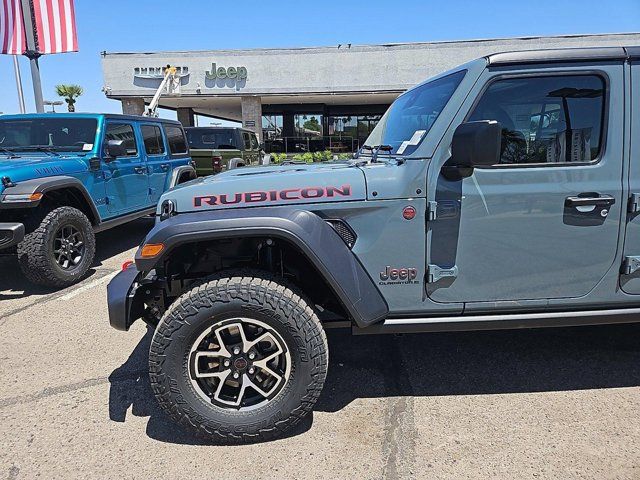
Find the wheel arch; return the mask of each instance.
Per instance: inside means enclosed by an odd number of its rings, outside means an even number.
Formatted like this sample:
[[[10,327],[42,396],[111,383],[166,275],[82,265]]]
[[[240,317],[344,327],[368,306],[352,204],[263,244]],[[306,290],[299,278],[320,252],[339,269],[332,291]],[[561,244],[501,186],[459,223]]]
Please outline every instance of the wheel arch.
[[[227,241],[234,239],[273,239],[299,251],[320,278],[325,282],[343,309],[358,326],[368,326],[384,319],[388,313],[388,306],[372,279],[346,244],[324,220],[309,211],[296,209],[271,207],[177,215],[155,226],[146,238],[145,243],[163,244],[164,248],[160,255],[151,259],[141,257],[140,249],[136,255],[136,265],[138,270],[146,272],[164,265],[178,249],[208,242]]]
[[[29,195],[39,193],[43,195],[41,199],[36,202],[30,202],[24,205],[16,204],[14,208],[36,207],[50,203],[59,206],[65,205],[74,207],[83,212],[94,226],[100,223],[101,219],[96,207],[89,193],[81,181],[74,177],[68,176],[54,176],[52,177],[40,178],[17,183],[15,186],[5,189],[4,194],[25,194]]]
[[[170,188],[180,184],[197,178],[196,170],[193,166],[189,165],[183,165],[173,169],[171,179]]]

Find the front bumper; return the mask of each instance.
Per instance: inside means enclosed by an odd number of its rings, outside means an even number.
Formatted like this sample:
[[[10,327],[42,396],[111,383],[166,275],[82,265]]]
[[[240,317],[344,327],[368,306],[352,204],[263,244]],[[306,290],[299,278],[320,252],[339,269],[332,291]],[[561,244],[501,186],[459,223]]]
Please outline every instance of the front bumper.
[[[107,287],[108,312],[110,325],[117,330],[127,331],[133,322],[142,316],[144,307],[143,303],[138,299],[136,299],[136,294],[140,273],[133,264],[116,275],[109,283]]]
[[[20,223],[0,223],[0,249],[8,248],[16,245],[22,241],[24,237],[25,233],[25,229],[24,224]]]

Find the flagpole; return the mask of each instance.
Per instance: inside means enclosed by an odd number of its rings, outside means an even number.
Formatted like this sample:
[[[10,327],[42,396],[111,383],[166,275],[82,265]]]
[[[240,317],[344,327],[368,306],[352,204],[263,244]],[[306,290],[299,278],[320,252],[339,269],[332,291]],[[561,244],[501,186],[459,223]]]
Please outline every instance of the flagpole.
[[[13,55],[14,70],[15,74],[17,90],[19,103],[19,109],[22,114],[26,113],[21,77],[19,64],[17,55]]]
[[[30,61],[31,72],[36,110],[39,113],[44,113],[44,108],[40,72],[38,61],[40,54],[37,50],[36,44],[35,31],[33,27],[31,0],[21,0],[23,15],[24,27],[27,44],[27,50],[25,54]]]

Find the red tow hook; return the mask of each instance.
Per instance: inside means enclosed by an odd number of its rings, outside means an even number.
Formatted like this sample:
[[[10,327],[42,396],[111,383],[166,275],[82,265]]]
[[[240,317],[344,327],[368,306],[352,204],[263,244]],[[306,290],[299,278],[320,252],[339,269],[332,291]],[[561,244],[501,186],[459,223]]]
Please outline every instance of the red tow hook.
[[[126,260],[122,265],[122,271],[123,271],[127,270],[130,266],[134,264],[134,261],[132,260]]]

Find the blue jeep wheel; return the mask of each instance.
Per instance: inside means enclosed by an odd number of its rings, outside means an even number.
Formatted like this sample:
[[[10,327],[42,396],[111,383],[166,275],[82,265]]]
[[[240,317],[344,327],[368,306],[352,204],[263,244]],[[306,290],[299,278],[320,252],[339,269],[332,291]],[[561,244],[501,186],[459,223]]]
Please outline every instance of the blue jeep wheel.
[[[48,287],[64,287],[74,284],[84,276],[91,265],[95,254],[95,238],[92,225],[86,216],[76,208],[66,206],[57,208],[47,213],[36,229],[26,235],[24,239],[18,246],[18,254],[19,264],[23,273],[31,282]]]

